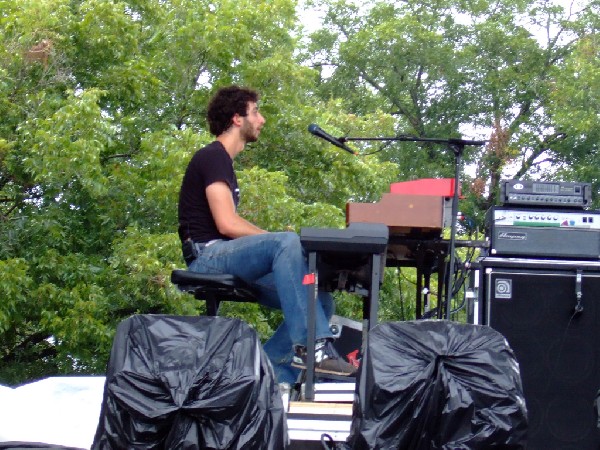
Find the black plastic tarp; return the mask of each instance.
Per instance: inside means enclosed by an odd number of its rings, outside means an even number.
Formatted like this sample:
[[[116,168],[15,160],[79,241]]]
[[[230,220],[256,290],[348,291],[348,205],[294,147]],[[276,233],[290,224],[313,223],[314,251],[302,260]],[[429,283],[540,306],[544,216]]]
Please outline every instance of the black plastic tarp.
[[[359,375],[357,400],[354,405],[351,432],[346,444],[353,449],[395,449],[410,450],[441,449],[453,450],[462,449],[526,449],[527,415],[519,370],[514,354],[501,334],[488,327],[442,321],[427,320],[379,324],[370,332],[367,350],[365,372]]]
[[[118,326],[107,370],[101,414],[92,449],[96,450],[141,448],[146,449],[255,449],[276,450],[286,448],[287,432],[284,408],[272,368],[253,329],[239,320],[219,317],[202,317],[151,315],[136,315],[124,321]]]

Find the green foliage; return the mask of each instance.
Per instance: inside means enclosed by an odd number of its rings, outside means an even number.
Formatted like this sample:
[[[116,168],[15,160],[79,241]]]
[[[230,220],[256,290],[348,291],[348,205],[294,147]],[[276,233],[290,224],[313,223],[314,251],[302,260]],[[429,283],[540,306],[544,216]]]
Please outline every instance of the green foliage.
[[[339,228],[343,227],[343,212],[330,204],[322,203],[305,204],[298,201],[287,192],[287,178],[282,172],[269,172],[264,169],[254,168],[240,171],[238,176],[242,198],[240,206],[240,213],[246,218],[260,226],[273,231],[281,230],[300,231],[300,226],[319,226]]]
[[[594,193],[600,189],[600,174],[597,169],[600,165],[600,153],[598,143],[600,139],[600,120],[598,113],[600,106],[600,42],[596,34],[589,34],[585,33],[576,45],[572,54],[566,59],[564,70],[557,72],[556,83],[551,93],[552,102],[550,109],[557,123],[557,127],[564,136],[559,151],[558,159],[561,163],[558,175],[564,179],[574,179],[592,182]],[[594,204],[598,207],[599,199],[595,198]]]
[[[555,173],[545,168],[577,165],[568,157],[594,144],[580,140],[586,136],[580,130],[575,133],[579,150],[568,144],[561,132],[561,113],[568,117],[570,108],[557,115],[549,115],[553,105],[549,94],[554,90],[560,98],[569,99],[567,84],[585,96],[573,81],[575,72],[565,71],[564,63],[578,42],[598,28],[596,2],[567,10],[547,2],[506,0],[498,2],[462,2],[377,1],[353,2],[323,0],[314,2],[325,12],[325,27],[312,35],[307,60],[322,71],[318,93],[325,98],[343,99],[345,109],[362,116],[379,110],[395,118],[393,135],[415,135],[419,137],[450,137],[489,138],[489,144],[482,148],[466,148],[463,157],[470,170],[464,176],[469,203],[466,209],[483,210],[493,204],[500,179],[513,176],[522,177],[548,177]],[[395,143],[387,146],[381,157],[398,165],[400,179],[453,176],[453,153],[442,147],[409,143]],[[557,84],[561,76],[565,84]]]
[[[311,2],[325,11],[325,24],[307,40],[297,19],[295,0],[0,0],[0,383],[19,383],[55,373],[103,373],[117,323],[136,313],[199,314],[205,307],[170,284],[170,271],[183,267],[176,230],[178,190],[186,166],[194,151],[211,141],[204,120],[206,103],[214,88],[232,83],[247,84],[261,91],[261,111],[267,120],[259,142],[249,146],[236,160],[242,194],[240,209],[246,218],[269,230],[299,230],[304,226],[343,227],[346,201],[377,201],[392,181],[453,175],[454,153],[443,147],[399,142],[348,142],[360,154],[356,157],[313,137],[305,130],[314,121],[336,136],[386,137],[407,134],[430,137],[458,137],[466,131],[492,140],[485,149],[468,149],[464,157],[475,173],[464,177],[467,199],[460,208],[477,218],[490,203],[498,180],[509,166],[516,166],[520,176],[542,176],[542,157],[555,176],[600,182],[597,146],[598,75],[597,12],[595,0],[568,18],[562,8],[535,1],[420,2],[323,0]],[[388,269],[381,295],[382,320],[414,319],[416,274],[411,268]],[[244,318],[266,339],[281,320],[281,314],[251,304],[224,305],[223,314]],[[355,295],[338,293],[338,312],[359,319],[362,305]],[[547,25],[545,40],[529,31]]]

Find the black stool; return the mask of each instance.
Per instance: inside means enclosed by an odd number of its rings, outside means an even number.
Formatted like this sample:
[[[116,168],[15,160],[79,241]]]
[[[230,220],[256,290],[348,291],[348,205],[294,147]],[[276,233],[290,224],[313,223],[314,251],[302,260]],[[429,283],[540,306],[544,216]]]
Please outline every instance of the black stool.
[[[231,274],[201,274],[185,270],[174,270],[171,275],[171,282],[178,286],[181,291],[193,294],[196,299],[206,301],[207,316],[217,316],[221,301],[246,302],[253,302],[258,303],[258,299],[252,287],[241,279]]]

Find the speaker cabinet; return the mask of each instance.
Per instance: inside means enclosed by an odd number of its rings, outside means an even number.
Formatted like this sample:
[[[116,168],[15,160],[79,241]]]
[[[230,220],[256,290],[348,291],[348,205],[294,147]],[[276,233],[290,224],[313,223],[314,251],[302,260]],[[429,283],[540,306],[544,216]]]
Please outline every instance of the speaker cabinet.
[[[586,262],[507,260],[491,258],[483,262],[480,271],[480,301],[483,323],[489,325],[505,336],[514,352],[519,363],[528,413],[528,450],[573,450],[600,449],[600,441],[594,404],[600,385],[600,266]],[[582,310],[577,312],[578,299]]]

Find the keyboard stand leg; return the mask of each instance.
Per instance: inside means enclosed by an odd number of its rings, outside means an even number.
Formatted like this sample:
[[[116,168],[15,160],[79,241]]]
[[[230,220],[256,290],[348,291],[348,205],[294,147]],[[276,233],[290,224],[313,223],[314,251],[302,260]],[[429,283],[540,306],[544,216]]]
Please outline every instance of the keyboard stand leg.
[[[314,401],[314,386],[315,350],[316,326],[316,308],[318,288],[317,257],[316,252],[309,252],[308,257],[308,271],[315,276],[313,285],[308,285],[309,295],[308,293],[307,330],[307,357],[306,366],[305,389],[305,401]]]
[[[381,277],[382,261],[383,256],[380,254],[372,254],[371,269],[371,285],[369,290],[368,311],[367,319],[368,321],[368,328],[369,332],[377,323],[378,319],[379,287]]]
[[[309,252],[308,257],[308,272],[315,275],[314,285],[309,285],[309,289],[307,311],[307,355],[304,397],[306,401],[314,401],[315,395],[314,387],[315,377],[314,369],[315,365],[316,312],[316,308],[318,293],[317,252]],[[362,351],[363,349],[363,361],[365,361],[364,354],[365,356],[368,340],[368,333],[377,323],[378,317],[379,295],[379,287],[381,276],[383,254],[371,254],[371,285],[369,290],[368,297],[363,299],[363,323],[367,325],[363,327]]]

